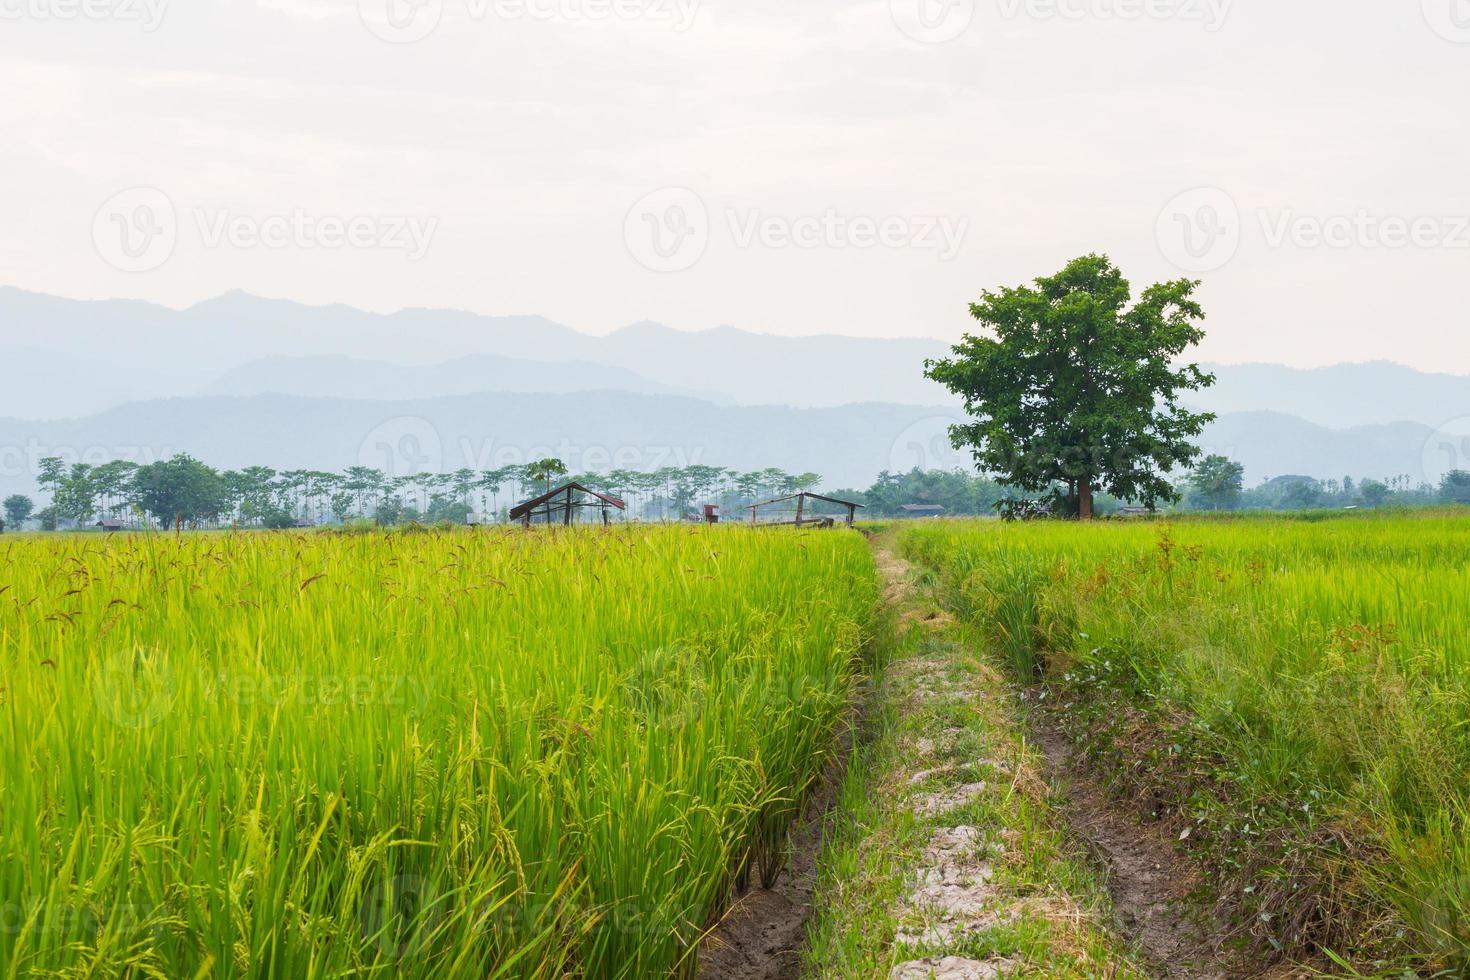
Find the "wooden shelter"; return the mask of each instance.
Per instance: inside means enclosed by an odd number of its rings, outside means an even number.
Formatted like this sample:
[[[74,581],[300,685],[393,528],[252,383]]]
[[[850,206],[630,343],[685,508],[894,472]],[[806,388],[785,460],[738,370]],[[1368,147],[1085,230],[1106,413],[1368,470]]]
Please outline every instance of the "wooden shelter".
[[[571,482],[516,506],[510,510],[509,517],[512,522],[518,521],[528,527],[534,524],[573,524],[578,511],[598,510],[600,514],[602,524],[610,524],[610,510],[626,511],[626,503],[621,499],[600,493],[575,482]]]
[[[774,526],[794,526],[798,528],[805,526],[832,527],[839,518],[831,515],[820,515],[810,506],[819,503],[834,505],[845,510],[845,517],[841,517],[847,527],[853,527],[856,509],[864,509],[864,505],[810,492],[804,491],[763,501],[749,505],[751,525]],[[795,520],[760,520],[759,508],[789,504],[795,502]]]

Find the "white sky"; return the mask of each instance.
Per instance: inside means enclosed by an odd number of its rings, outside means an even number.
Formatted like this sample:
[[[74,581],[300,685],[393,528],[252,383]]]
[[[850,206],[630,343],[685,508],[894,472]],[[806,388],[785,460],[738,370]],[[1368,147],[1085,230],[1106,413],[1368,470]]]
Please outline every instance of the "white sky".
[[[543,315],[595,333],[646,318],[691,330],[725,323],[771,333],[959,337],[980,289],[1029,280],[1086,251],[1108,251],[1138,286],[1198,267],[1210,320],[1206,359],[1320,364],[1384,357],[1428,369],[1470,373],[1465,287],[1470,278],[1470,2],[1460,0],[361,0],[0,0],[0,283],[85,299],[128,295],[181,307],[229,289],[385,311],[415,305]],[[311,234],[360,218],[360,244],[319,248],[277,219],[295,215]],[[388,3],[434,27],[417,43],[389,43]],[[141,255],[119,254],[119,235],[166,232],[131,244]],[[1322,224],[1344,236],[1332,246],[1310,238]],[[820,232],[810,248],[784,242],[791,232]],[[256,243],[254,231],[287,235],[279,248]],[[802,221],[832,213],[835,231]],[[1180,219],[1195,223],[1191,258]],[[891,243],[870,242],[886,221]]]

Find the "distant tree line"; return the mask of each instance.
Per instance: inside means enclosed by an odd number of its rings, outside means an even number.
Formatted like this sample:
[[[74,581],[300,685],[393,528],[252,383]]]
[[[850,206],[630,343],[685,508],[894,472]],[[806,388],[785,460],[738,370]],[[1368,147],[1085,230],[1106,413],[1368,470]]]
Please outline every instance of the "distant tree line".
[[[353,466],[340,473],[314,470],[279,471],[262,466],[220,471],[186,454],[149,464],[115,461],[95,466],[48,456],[39,463],[38,482],[51,501],[39,510],[28,496],[16,494],[4,500],[5,523],[17,531],[32,519],[45,530],[117,520],[129,525],[205,527],[238,526],[277,528],[367,519],[389,526],[417,521],[465,523],[473,513],[501,519],[512,504],[570,480],[628,501],[630,517],[656,520],[683,519],[698,502],[712,502],[730,508],[797,491],[818,489],[823,478],[814,472],[791,474],[777,468],[745,472],[704,465],[669,467],[650,472],[615,470],[609,473],[572,474],[560,460],[547,459],[489,470],[462,469],[452,472],[393,476],[373,467]]]
[[[924,470],[917,467],[905,473],[882,472],[868,489],[843,489],[832,492],[834,496],[864,504],[864,518],[886,518],[907,516],[906,505],[943,507],[943,516],[995,516],[1013,492],[997,479],[960,470]],[[1098,513],[1105,515],[1116,511],[1124,503],[1106,494],[1098,493],[1094,501]]]
[[[1181,484],[1182,508],[1190,510],[1298,510],[1357,507],[1367,508],[1429,506],[1439,504],[1470,504],[1470,472],[1459,469],[1446,474],[1437,485],[1422,481],[1414,482],[1407,474],[1381,479],[1343,477],[1340,481],[1335,479],[1320,480],[1304,475],[1285,475],[1270,479],[1251,489],[1243,489],[1243,466],[1223,456],[1211,455],[1203,458]]]
[[[503,521],[510,506],[568,480],[626,500],[629,518],[648,520],[692,519],[698,503],[717,503],[728,520],[740,520],[752,502],[821,487],[822,477],[814,472],[792,474],[776,468],[745,472],[704,465],[573,475],[559,459],[493,469],[392,476],[372,467],[354,466],[340,473],[311,470],[278,471],[262,466],[220,471],[185,454],[143,466],[121,460],[95,466],[49,457],[41,461],[38,481],[51,500],[39,510],[31,498],[17,493],[4,499],[0,530],[19,530],[33,522],[46,531],[115,519],[129,526],[244,527],[282,528],[359,520],[388,525],[423,522],[466,523],[472,514]],[[1270,510],[1470,504],[1470,472],[1456,470],[1435,486],[1408,478],[1319,480],[1306,476],[1280,476],[1251,489],[1243,488],[1243,466],[1220,455],[1205,456],[1178,484],[1178,509],[1199,511]],[[905,517],[905,505],[938,505],[946,516],[993,515],[1004,508],[1011,490],[992,477],[955,470],[914,470],[904,473],[883,472],[868,489],[838,489],[830,495],[864,504],[864,518]],[[1094,502],[1097,515],[1115,513],[1130,502],[1099,493]]]

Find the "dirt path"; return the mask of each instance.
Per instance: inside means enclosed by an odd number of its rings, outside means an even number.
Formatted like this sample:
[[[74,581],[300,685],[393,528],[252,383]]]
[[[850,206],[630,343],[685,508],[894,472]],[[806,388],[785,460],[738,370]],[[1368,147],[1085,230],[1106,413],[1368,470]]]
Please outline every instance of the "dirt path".
[[[738,897],[717,928],[701,945],[698,973],[699,980],[798,980],[806,923],[812,905],[824,819],[831,808],[850,754],[850,744],[844,744],[828,767],[808,801],[801,818],[791,833],[791,852],[788,864],[773,888],[763,890],[756,881],[744,895]]]
[[[899,921],[894,948],[932,952],[894,956],[882,973],[891,980],[969,980],[1016,975],[1077,976],[1142,976],[1199,980],[1268,975],[1222,958],[1225,928],[1189,901],[1198,876],[1165,828],[1146,826],[1110,800],[1100,780],[1088,772],[1059,728],[1040,721],[1027,750],[1020,716],[1000,706],[1009,699],[1006,683],[980,658],[962,652],[960,664],[940,650],[958,650],[959,627],[914,580],[913,569],[880,538],[872,543],[885,601],[894,610],[901,630],[933,638],[914,659],[891,665],[884,687],[902,694],[905,714],[917,724],[939,704],[962,703],[991,717],[975,731],[984,731],[990,759],[940,750],[960,729],[924,730],[886,784],[908,787],[896,804],[917,814],[932,837],[910,858],[897,906],[886,913]],[[813,794],[792,837],[792,855],[785,874],[772,890],[753,888],[738,899],[717,930],[702,945],[698,975],[701,980],[798,980],[813,901],[824,823],[851,752],[846,745]],[[1051,952],[1036,948],[1025,958],[995,954],[982,961],[940,952],[965,948],[989,929],[1038,918],[1049,921]],[[1061,839],[1081,840],[1106,875],[1117,939],[1108,936],[1107,897],[1097,885],[1096,914],[1087,914],[1085,892],[1066,893]],[[1037,883],[1008,882],[1002,840],[1014,840],[1022,850],[1060,863],[1040,885],[1049,897],[1036,901]],[[1024,785],[1028,754],[1036,755],[1033,797],[1023,819],[1008,798]],[[1038,813],[1050,813],[1056,827],[1022,843]],[[1076,950],[1082,950],[1077,968],[1049,969]],[[974,770],[986,767],[984,782],[960,779],[958,770]],[[1109,948],[1134,946],[1138,955],[1116,959]],[[1075,861],[1089,863],[1079,849]]]
[[[1038,743],[1053,812],[1066,833],[1083,843],[1104,875],[1111,902],[1114,931],[1134,949],[1139,966],[1148,976],[1173,980],[1226,980],[1233,977],[1289,977],[1306,975],[1289,969],[1266,970],[1229,949],[1230,923],[1217,916],[1214,909],[1200,907],[1196,894],[1202,877],[1198,867],[1177,847],[1178,828],[1146,823],[1125,806],[1111,799],[1098,773],[1090,771],[1062,729],[1040,712],[1031,713],[1031,737]],[[875,542],[879,568],[888,583],[888,597],[908,618],[916,608],[907,564]]]
[[[915,569],[892,550],[888,535],[873,540],[875,559],[905,652],[888,667],[880,690],[901,716],[895,728],[897,751],[874,775],[890,816],[886,830],[867,842],[898,856],[897,886],[871,925],[882,931],[895,924],[885,962],[874,963],[888,980],[985,980],[1014,976],[1137,978],[1121,946],[1113,944],[1102,927],[1104,896],[1094,880],[1090,891],[1080,864],[1086,856],[1067,853],[1064,836],[1053,822],[1039,755],[1024,740],[1018,707],[1002,676],[976,651],[974,634],[941,608],[931,590],[916,581]]]
[[[1070,739],[1045,721],[1036,727],[1047,766],[1047,776],[1064,801],[1063,810],[1074,832],[1087,844],[1108,871],[1108,886],[1119,925],[1138,946],[1154,977],[1182,980],[1219,980],[1246,975],[1223,966],[1223,944],[1229,927],[1191,902],[1190,895],[1199,882],[1198,871],[1178,852],[1169,831],[1146,825],[1111,802],[1103,785],[1080,765]]]

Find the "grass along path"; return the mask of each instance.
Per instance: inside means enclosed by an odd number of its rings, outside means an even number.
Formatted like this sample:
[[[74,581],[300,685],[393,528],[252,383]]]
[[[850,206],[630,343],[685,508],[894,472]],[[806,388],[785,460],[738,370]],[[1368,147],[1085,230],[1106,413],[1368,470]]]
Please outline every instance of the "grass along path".
[[[893,648],[879,670],[865,731],[841,787],[819,864],[816,907],[809,925],[805,975],[812,978],[915,980],[1033,976],[1086,978],[1143,976],[1104,927],[1111,915],[1105,888],[1083,853],[1069,843],[1043,772],[1041,754],[1023,737],[1018,706],[1003,680],[982,655],[978,633],[943,613],[904,562],[894,556],[886,534],[875,541],[876,558],[894,620]]]

